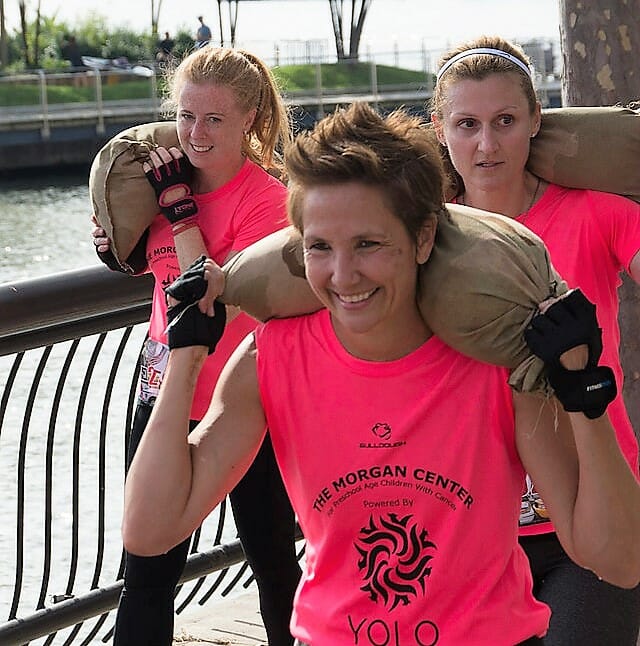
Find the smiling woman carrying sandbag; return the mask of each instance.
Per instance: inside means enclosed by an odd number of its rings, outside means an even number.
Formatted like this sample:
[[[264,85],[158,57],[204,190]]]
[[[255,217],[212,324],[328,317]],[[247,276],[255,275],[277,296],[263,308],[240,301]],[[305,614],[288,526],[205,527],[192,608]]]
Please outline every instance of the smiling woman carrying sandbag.
[[[550,263],[544,247],[535,235],[509,219],[450,204],[439,216],[439,230],[426,275],[421,277],[421,288],[427,291],[430,279],[441,286],[438,292],[450,302],[420,308],[429,326],[450,345],[468,355],[512,368],[511,382],[516,389],[533,390],[541,387],[541,362],[527,352],[521,335],[538,303],[548,296],[562,293],[567,288]],[[548,181],[576,188],[591,188],[621,194],[640,202],[640,175],[637,170],[640,159],[640,115],[632,109],[619,107],[598,108],[564,108],[544,111],[539,135],[531,142],[530,171]],[[115,259],[126,272],[129,255],[157,212],[157,201],[140,167],[154,144],[175,145],[175,124],[162,122],[128,129],[110,141],[97,155],[90,173],[90,191],[96,217],[111,239]],[[233,304],[260,320],[309,312],[320,306],[304,279],[300,240],[287,229],[248,247],[225,265],[226,288],[220,300]],[[487,288],[494,291],[487,300]],[[516,275],[530,282],[525,285]]]

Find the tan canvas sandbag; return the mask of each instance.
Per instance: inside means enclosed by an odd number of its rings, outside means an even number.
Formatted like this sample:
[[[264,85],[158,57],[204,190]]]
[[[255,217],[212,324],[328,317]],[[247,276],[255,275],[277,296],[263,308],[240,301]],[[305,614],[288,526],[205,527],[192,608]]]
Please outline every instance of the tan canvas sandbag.
[[[540,132],[532,140],[528,168],[535,174],[546,180],[563,186],[597,190],[619,194],[640,202],[640,113],[629,108],[619,107],[572,107],[565,108],[543,110]]]
[[[529,167],[532,172],[548,181],[575,188],[590,188],[621,194],[640,201],[640,115],[631,109],[614,107],[552,108],[543,112],[540,132],[532,141]],[[158,211],[155,195],[143,174],[141,165],[154,145],[178,145],[175,122],[150,123],[127,129],[117,135],[100,150],[92,164],[89,181],[89,187],[95,215],[112,240],[112,250],[120,264],[124,262]]]
[[[542,362],[531,354],[523,340],[523,331],[539,303],[548,297],[566,292],[567,286],[553,268],[545,246],[535,234],[509,218],[459,205],[447,205],[447,210],[439,220],[435,244],[430,258],[420,271],[419,307],[426,322],[441,339],[462,353],[482,361],[512,368],[510,383],[518,391],[547,390],[542,375]],[[259,320],[299,315],[317,310],[321,306],[304,277],[301,239],[293,227],[272,234],[240,252],[223,267],[227,284],[221,300],[227,304],[238,306]]]
[[[143,173],[142,163],[148,160],[150,151],[157,146],[179,147],[175,121],[147,123],[127,129],[112,138],[97,154],[90,169],[89,188],[94,214],[112,242],[112,250],[119,263],[123,265],[143,233],[160,210],[154,191]]]

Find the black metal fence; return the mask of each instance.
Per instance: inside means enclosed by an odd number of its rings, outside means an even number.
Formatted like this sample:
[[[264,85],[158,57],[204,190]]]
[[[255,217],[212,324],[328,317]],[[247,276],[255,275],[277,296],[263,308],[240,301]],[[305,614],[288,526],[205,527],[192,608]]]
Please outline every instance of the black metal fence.
[[[110,640],[114,613],[122,583],[123,559],[120,531],[127,437],[136,397],[139,352],[145,337],[150,310],[151,277],[134,278],[95,267],[0,286],[0,518],[0,645],[24,644],[35,640],[44,644],[91,644]],[[193,603],[203,604],[216,595],[226,596],[236,588],[253,582],[224,501],[194,535],[189,559],[176,598],[176,613]]]

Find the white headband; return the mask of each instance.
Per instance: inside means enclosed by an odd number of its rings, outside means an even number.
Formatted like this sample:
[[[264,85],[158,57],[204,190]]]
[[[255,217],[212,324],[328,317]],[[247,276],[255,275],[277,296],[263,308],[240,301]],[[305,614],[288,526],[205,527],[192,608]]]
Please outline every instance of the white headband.
[[[508,53],[501,50],[490,48],[473,48],[461,52],[446,61],[437,73],[436,77],[436,81],[439,81],[440,79],[447,70],[458,61],[467,57],[479,54],[494,55],[505,59],[516,65],[531,79],[531,70],[525,63],[518,58]]]

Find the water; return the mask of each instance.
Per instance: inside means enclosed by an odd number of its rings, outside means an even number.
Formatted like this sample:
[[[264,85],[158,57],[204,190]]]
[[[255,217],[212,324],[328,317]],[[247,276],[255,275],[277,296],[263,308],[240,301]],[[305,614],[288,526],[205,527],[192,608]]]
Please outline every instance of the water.
[[[50,491],[53,503],[51,549],[52,565],[45,603],[51,606],[51,595],[64,593],[69,585],[69,566],[74,548],[71,537],[73,523],[72,500],[77,495],[79,526],[78,566],[72,591],[84,593],[92,586],[100,537],[97,511],[100,418],[109,372],[100,359],[113,355],[122,333],[108,334],[86,393],[81,390],[82,379],[90,369],[90,358],[96,347],[97,336],[83,338],[75,353],[60,403],[51,449],[52,481],[46,485],[48,434],[58,376],[72,348],[72,342],[56,344],[49,356],[28,426],[28,439],[24,453],[24,570],[18,617],[26,617],[34,612],[40,594],[44,568],[43,553],[46,539],[43,520],[46,493]],[[42,173],[35,177],[0,180],[0,283],[6,283],[99,264],[92,241],[91,210],[85,171],[64,173]],[[0,623],[6,620],[12,605],[16,566],[19,559],[16,537],[20,442],[24,432],[24,416],[34,375],[45,354],[43,348],[25,352],[0,428],[0,555]],[[120,521],[122,510],[123,467],[125,446],[123,430],[126,426],[126,404],[139,348],[146,331],[146,323],[135,327],[114,384],[113,402],[107,419],[104,490],[106,498],[104,560],[98,585],[110,585],[115,581],[121,557]],[[0,398],[5,391],[14,356],[0,357]],[[201,545],[211,545],[218,519],[217,510],[205,524]],[[80,464],[77,491],[73,486],[73,456],[75,450]],[[235,539],[235,533],[232,523],[226,523],[223,542]],[[114,621],[111,617],[91,643],[101,644],[100,638]],[[76,419],[78,403],[85,396],[87,404],[82,418]],[[60,632],[53,644],[62,643],[69,630]],[[191,584],[187,584],[178,598],[178,603],[189,593]],[[205,583],[196,601],[209,589],[210,583]]]
[[[0,181],[0,283],[41,276],[62,271],[99,264],[90,235],[92,227],[87,173],[80,171],[56,174],[40,172],[34,177]]]

